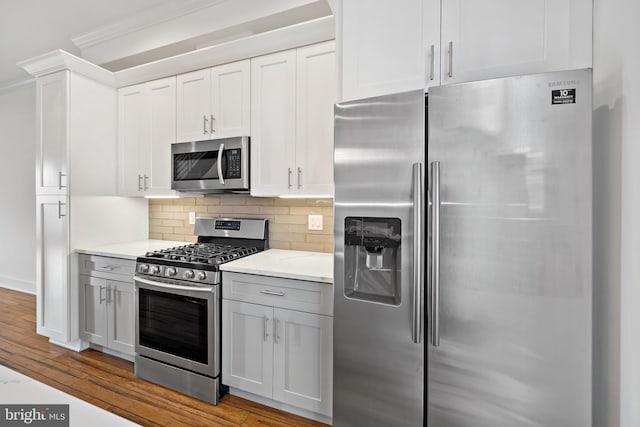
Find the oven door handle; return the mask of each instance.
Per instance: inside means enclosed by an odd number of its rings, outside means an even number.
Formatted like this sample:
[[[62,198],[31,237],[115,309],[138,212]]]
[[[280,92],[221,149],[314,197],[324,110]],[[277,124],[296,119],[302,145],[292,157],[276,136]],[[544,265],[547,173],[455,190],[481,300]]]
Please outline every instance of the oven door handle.
[[[224,150],[224,143],[222,143],[219,148],[218,150],[217,165],[218,176],[219,182],[222,186],[225,184],[223,175],[222,166],[222,158]]]
[[[187,291],[202,292],[212,292],[214,288],[211,286],[185,286],[175,285],[159,282],[153,281],[143,278],[139,276],[134,276],[134,281],[142,283],[151,286],[163,288],[167,289]]]

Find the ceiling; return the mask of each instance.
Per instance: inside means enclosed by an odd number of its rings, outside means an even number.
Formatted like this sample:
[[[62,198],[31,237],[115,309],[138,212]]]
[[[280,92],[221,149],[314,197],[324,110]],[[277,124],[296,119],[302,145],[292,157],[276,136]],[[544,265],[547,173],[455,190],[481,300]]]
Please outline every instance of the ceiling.
[[[127,57],[125,44],[115,53],[123,55],[108,63],[98,62],[102,66],[113,71],[199,48],[218,41],[264,31],[331,14],[330,0],[276,0],[283,3],[263,3],[252,0],[209,0],[182,0],[177,3],[172,0],[0,0],[0,90],[31,78],[22,68],[15,63],[58,49],[80,56],[82,51],[71,39],[81,36],[139,18],[155,16],[157,22],[176,20],[184,19],[168,11],[191,5],[205,7],[225,4],[242,11],[244,7],[253,5],[252,13],[239,13],[248,18],[244,22],[236,16],[235,25],[177,43],[168,43],[159,48]],[[264,19],[256,19],[256,9],[265,9]],[[267,9],[292,7],[272,14]],[[163,37],[174,28],[164,26]],[[166,13],[163,18],[156,18],[163,9]]]
[[[171,0],[9,0],[0,0],[0,88],[31,77],[15,63],[56,49],[63,49],[78,56],[80,50],[72,43],[71,38],[94,29],[120,20],[132,14],[143,12],[147,8],[171,2]]]

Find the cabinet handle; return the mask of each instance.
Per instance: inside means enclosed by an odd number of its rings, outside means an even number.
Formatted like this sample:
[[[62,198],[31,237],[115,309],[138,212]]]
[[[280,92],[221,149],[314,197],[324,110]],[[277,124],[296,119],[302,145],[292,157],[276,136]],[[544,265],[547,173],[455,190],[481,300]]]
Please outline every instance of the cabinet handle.
[[[100,286],[99,291],[99,303],[100,305],[104,302],[106,301],[106,296],[104,299],[103,296],[103,292],[106,288],[104,286]]]
[[[430,59],[429,72],[429,80],[432,81],[434,80],[434,76],[435,58],[435,46],[433,43],[430,47],[430,51],[429,55]]]
[[[66,186],[62,185],[62,177],[64,177],[68,176],[61,171],[59,171],[58,178],[58,185],[60,191],[62,188],[66,188]]]
[[[203,133],[206,134],[208,133],[207,126],[207,117],[205,114],[203,117]]]
[[[62,206],[66,206],[66,204],[59,200],[58,201],[58,219],[60,219],[63,217],[67,216],[67,215],[62,213]]]
[[[112,302],[112,293],[111,295],[112,290],[113,290],[115,294],[115,289],[110,288],[112,287],[107,287],[106,290],[107,300],[107,304],[111,304]]]
[[[268,290],[263,290],[259,292],[262,294],[264,294],[278,296],[285,296],[285,294],[284,292],[280,292]]]
[[[138,191],[142,191],[143,187],[142,189],[142,175],[138,174]]]
[[[291,180],[292,176],[292,169],[290,168],[288,168],[288,188],[291,188],[292,186]]]
[[[278,330],[279,320],[278,318],[274,318],[274,343],[276,343],[277,344],[280,338]]]
[[[301,187],[301,181],[302,169],[303,168],[299,167],[297,169],[297,188],[300,189]]]
[[[215,133],[214,126],[213,127],[214,120],[214,116],[212,115],[210,115],[210,130],[212,134]]]
[[[269,336],[268,328],[268,324],[269,318],[266,316],[264,316],[263,319],[263,331],[264,341],[267,341]]]
[[[116,266],[99,266],[101,267],[96,267],[96,270],[105,271],[111,272],[117,268]]]
[[[142,176],[144,176],[143,183],[144,181],[143,188],[145,191],[148,190],[148,181],[149,177],[145,174]]]
[[[448,77],[451,78],[453,77],[453,41],[449,41],[449,55],[448,60],[449,58],[448,65]]]

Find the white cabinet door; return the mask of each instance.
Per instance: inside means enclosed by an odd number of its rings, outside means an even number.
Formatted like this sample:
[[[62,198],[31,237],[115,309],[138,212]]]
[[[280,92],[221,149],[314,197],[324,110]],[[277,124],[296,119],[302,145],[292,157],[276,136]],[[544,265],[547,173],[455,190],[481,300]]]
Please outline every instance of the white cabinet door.
[[[271,398],[272,394],[273,362],[273,343],[272,339],[273,309],[266,306],[223,300],[222,307],[222,383],[229,386],[238,388],[259,395]]]
[[[251,181],[251,194],[256,196],[288,194],[294,187],[295,150],[295,137],[296,67],[296,50],[290,50],[251,59]]]
[[[250,104],[251,100],[250,91],[250,60],[246,60],[218,66],[211,69],[211,90],[212,110],[209,125],[211,138],[221,138],[250,135]]]
[[[99,345],[108,346],[107,302],[107,281],[104,279],[92,277],[80,274],[79,279],[81,301],[80,324],[80,335],[82,339]]]
[[[36,118],[37,136],[36,159],[36,195],[57,194],[67,194],[68,156],[68,134],[69,100],[69,71],[61,71],[37,79],[36,86]]]
[[[297,60],[296,125],[296,151],[295,190],[299,195],[316,196],[333,196],[333,137],[334,105],[336,101],[335,56],[335,43],[331,41],[297,49]]]
[[[338,39],[341,43],[340,50],[340,61],[342,73],[342,79],[340,100],[345,101],[423,88],[425,84],[425,66],[428,60],[423,41],[423,0],[377,0],[373,2],[369,0],[342,0],[338,5]],[[430,32],[439,33],[439,29],[429,28]]]
[[[442,83],[444,84],[531,73],[586,67],[591,67],[591,2],[566,0],[488,0],[480,2],[475,0],[442,0]]]
[[[148,180],[150,141],[150,109],[148,92],[146,84],[142,84],[120,89],[118,93],[118,117],[120,181],[119,194],[123,196],[144,196],[145,174]]]
[[[150,161],[150,168],[147,173],[149,179],[144,183],[146,194],[155,196],[166,195],[176,195],[171,189],[171,144],[176,142],[176,76],[146,83],[150,100],[149,104],[150,112],[150,150],[146,154]]]
[[[179,75],[177,77],[177,142],[186,142],[207,139],[211,138],[210,129],[211,101],[211,74],[210,69],[205,69]]]
[[[332,404],[333,344],[332,339],[333,321],[332,317],[274,308],[275,327],[273,399],[329,416],[332,416]]]
[[[68,198],[64,196],[38,196],[36,200],[36,268],[37,316],[37,333],[62,341],[67,341],[69,336],[69,325],[68,321],[69,305],[68,271],[69,257],[68,226]]]
[[[134,286],[132,282],[107,281],[108,289],[107,299],[108,301],[108,347],[126,354],[133,355],[135,342],[135,325]]]

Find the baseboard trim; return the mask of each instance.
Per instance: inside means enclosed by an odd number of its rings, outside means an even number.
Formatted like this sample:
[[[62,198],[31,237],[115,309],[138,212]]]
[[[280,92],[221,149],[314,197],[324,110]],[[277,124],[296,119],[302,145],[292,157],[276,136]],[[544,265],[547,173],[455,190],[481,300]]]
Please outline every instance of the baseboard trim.
[[[49,342],[55,345],[75,351],[80,352],[88,348],[89,348],[89,343],[81,340],[72,341],[68,342],[58,341],[50,337]]]
[[[96,344],[92,343],[88,345],[90,348],[104,353],[113,356],[132,362],[134,362],[135,356],[120,352],[120,351],[115,350]]]
[[[229,394],[236,396],[278,409],[297,415],[327,424],[332,425],[332,418],[315,412],[300,408],[257,395],[249,392],[248,392],[231,387],[229,389]]]
[[[0,275],[0,287],[17,291],[34,295],[36,294],[36,284],[34,280],[34,282],[13,278],[8,276]]]

